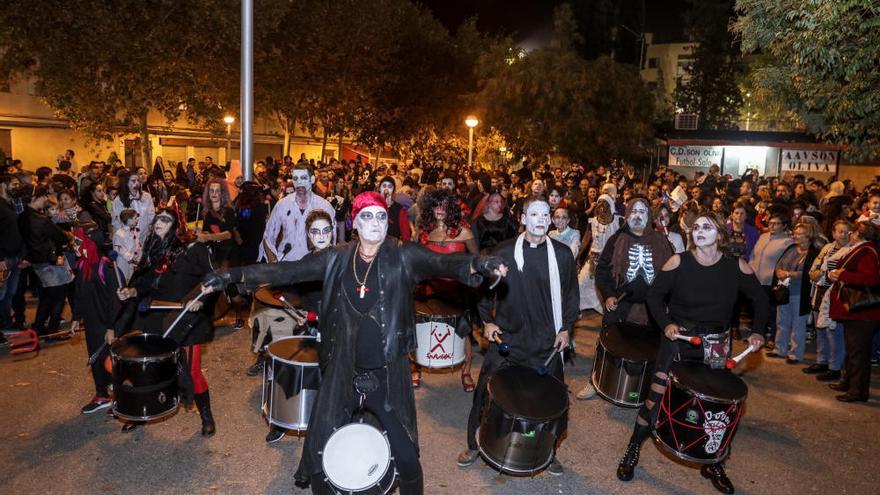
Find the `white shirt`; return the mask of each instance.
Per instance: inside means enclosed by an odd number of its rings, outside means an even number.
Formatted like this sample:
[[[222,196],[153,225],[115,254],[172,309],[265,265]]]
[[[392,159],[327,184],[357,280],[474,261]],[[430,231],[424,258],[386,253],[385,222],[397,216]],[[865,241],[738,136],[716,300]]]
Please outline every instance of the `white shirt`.
[[[258,261],[269,260],[264,249],[267,245],[279,261],[296,261],[308,254],[306,226],[306,219],[311,211],[318,209],[325,210],[333,221],[334,241],[336,232],[335,211],[330,203],[316,194],[310,193],[307,207],[301,211],[296,200],[296,193],[284,197],[274,207],[267,222],[263,238],[259,248]],[[280,233],[280,241],[276,243]]]
[[[129,208],[133,209],[139,213],[138,227],[139,231],[139,240],[142,245],[149,232],[155,214],[155,210],[151,196],[147,191],[142,191],[139,199],[131,199]],[[113,200],[111,213],[112,219],[112,225],[114,232],[118,229],[125,227],[119,217],[120,213],[126,208],[123,204],[119,197]]]

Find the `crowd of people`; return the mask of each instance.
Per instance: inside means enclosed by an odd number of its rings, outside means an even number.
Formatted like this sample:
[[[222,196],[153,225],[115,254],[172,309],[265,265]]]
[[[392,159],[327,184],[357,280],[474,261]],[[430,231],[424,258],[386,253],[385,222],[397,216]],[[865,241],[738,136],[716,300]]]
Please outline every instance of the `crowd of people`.
[[[31,327],[46,340],[66,339],[84,323],[90,356],[131,329],[161,333],[168,313],[149,311],[155,301],[189,301],[205,279],[216,293],[195,305],[179,338],[191,376],[185,401],[194,400],[202,415],[202,435],[215,433],[206,380],[199,365],[201,345],[209,341],[213,317],[229,308],[237,328],[244,328],[247,297],[232,290],[230,284],[352,283],[347,305],[317,291],[315,310],[324,325],[353,326],[376,341],[351,343],[350,356],[335,373],[369,371],[384,384],[362,394],[361,400],[380,417],[402,459],[418,456],[411,388],[420,386],[421,374],[399,351],[411,349],[411,334],[386,339],[385,318],[406,329],[412,325],[412,296],[388,304],[387,315],[358,319],[384,303],[385,276],[419,297],[445,294],[462,307],[464,316],[455,332],[466,340],[467,356],[461,375],[462,388],[476,394],[468,428],[468,447],[457,460],[464,467],[477,459],[475,435],[488,378],[503,360],[499,353],[502,331],[520,324],[504,319],[524,305],[537,305],[547,320],[548,335],[530,336],[511,332],[512,355],[533,365],[575,344],[572,325],[579,311],[599,311],[606,320],[659,325],[672,340],[677,327],[662,315],[668,297],[670,318],[676,316],[672,301],[692,279],[714,276],[699,267],[717,265],[730,280],[731,296],[718,306],[732,312],[732,322],[711,314],[710,320],[767,349],[766,355],[796,366],[804,361],[807,339],[816,339],[817,359],[802,371],[828,383],[842,403],[868,400],[871,367],[880,357],[880,308],[871,301],[880,282],[880,182],[876,179],[859,191],[850,180],[761,176],[755,169],[737,177],[721,174],[717,164],[691,178],[664,166],[641,172],[625,164],[552,166],[525,163],[488,170],[435,161],[383,164],[269,157],[256,163],[252,181],[229,176],[229,168],[208,158],[173,164],[157,159],[150,169],[96,161],[79,168],[70,149],[51,167],[26,170],[21,162],[9,159],[0,172],[0,329],[5,335]],[[321,395],[317,406],[331,415],[311,429],[299,478],[313,477],[318,460],[308,446],[330,434],[344,405]],[[630,480],[653,412],[643,405],[618,477]],[[83,414],[110,406],[109,374],[100,361],[91,367],[96,389]],[[485,278],[507,276],[505,294],[487,303],[474,288]],[[477,382],[471,375],[471,358],[478,348],[474,335],[478,328],[491,343]],[[399,468],[402,482],[421,486],[421,467],[404,462]],[[29,290],[38,298],[35,320],[25,322],[25,299]],[[656,382],[664,381],[673,352],[663,346]],[[729,485],[719,465],[707,474],[721,492]],[[60,330],[65,301],[73,314],[69,332]],[[579,399],[593,398],[595,391],[589,383],[576,394]],[[330,380],[324,386],[348,394],[347,384]],[[274,427],[266,441],[279,441],[284,433]],[[706,316],[682,306],[682,318]],[[546,294],[532,291],[533,284],[550,284]],[[555,458],[547,470],[560,475],[562,467]],[[404,243],[386,249],[386,235]],[[653,388],[649,403],[656,403],[662,391]],[[288,262],[288,269],[271,271],[272,264]],[[562,379],[561,363],[550,371]],[[324,249],[347,243],[349,249]],[[140,425],[129,421],[126,432]],[[309,265],[296,264],[308,255]]]

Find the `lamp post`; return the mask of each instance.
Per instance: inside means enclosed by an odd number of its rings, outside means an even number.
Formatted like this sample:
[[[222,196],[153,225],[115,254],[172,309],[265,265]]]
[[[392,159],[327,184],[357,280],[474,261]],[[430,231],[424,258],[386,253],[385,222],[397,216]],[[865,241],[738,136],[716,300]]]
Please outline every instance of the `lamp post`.
[[[469,130],[468,162],[468,168],[470,171],[472,164],[473,144],[474,128],[478,125],[479,121],[476,117],[471,115],[466,118],[465,123]]]
[[[226,159],[227,162],[231,162],[231,131],[232,125],[236,119],[232,116],[226,116],[222,119],[226,124],[227,136]]]

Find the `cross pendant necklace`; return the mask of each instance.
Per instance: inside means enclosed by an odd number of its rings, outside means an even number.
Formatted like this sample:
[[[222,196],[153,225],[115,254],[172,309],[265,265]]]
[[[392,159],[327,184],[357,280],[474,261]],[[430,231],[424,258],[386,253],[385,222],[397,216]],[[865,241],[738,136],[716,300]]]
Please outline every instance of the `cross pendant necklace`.
[[[366,288],[365,285],[361,284],[357,290],[359,293],[359,297],[360,299],[364,299],[365,295],[365,293],[369,291],[370,290]]]
[[[357,271],[357,259],[360,255],[360,245],[357,250],[352,259],[352,268],[353,274],[356,284],[359,287],[355,290],[359,293],[359,299],[365,299],[365,293],[369,291],[365,286],[368,279],[368,276],[375,260],[375,256],[370,260],[362,282],[359,278]]]

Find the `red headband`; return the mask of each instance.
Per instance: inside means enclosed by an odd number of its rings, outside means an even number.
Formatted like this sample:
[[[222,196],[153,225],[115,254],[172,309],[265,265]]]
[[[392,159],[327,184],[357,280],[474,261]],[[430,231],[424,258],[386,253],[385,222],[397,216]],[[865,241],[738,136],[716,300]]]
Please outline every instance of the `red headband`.
[[[380,193],[373,191],[368,191],[360,194],[355,197],[352,206],[352,218],[354,219],[362,209],[372,206],[378,206],[382,208],[387,212],[387,206],[384,198]]]

